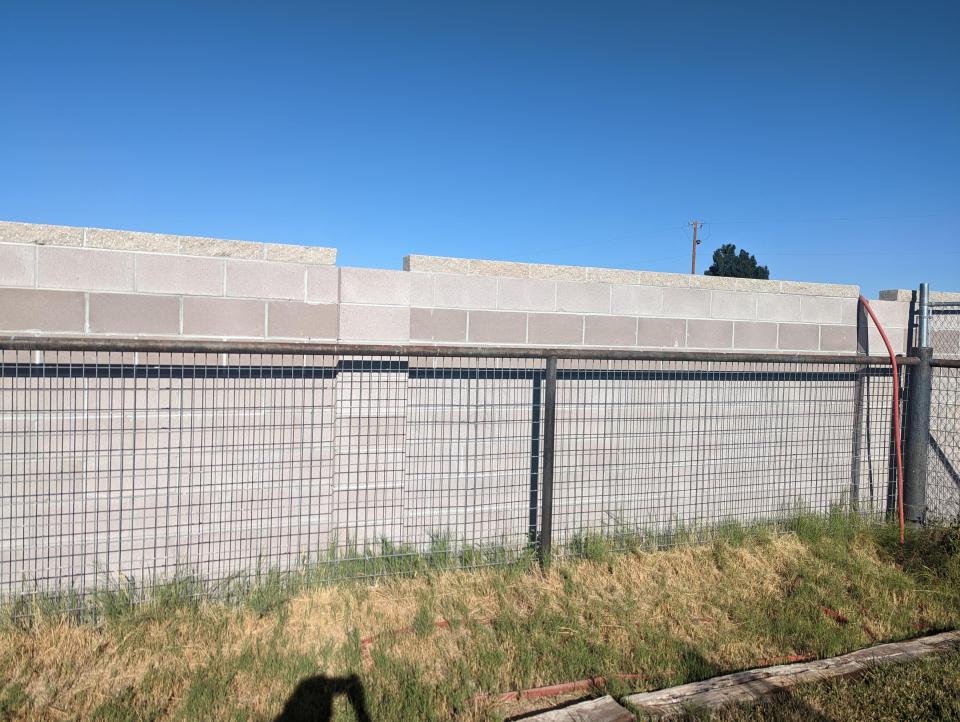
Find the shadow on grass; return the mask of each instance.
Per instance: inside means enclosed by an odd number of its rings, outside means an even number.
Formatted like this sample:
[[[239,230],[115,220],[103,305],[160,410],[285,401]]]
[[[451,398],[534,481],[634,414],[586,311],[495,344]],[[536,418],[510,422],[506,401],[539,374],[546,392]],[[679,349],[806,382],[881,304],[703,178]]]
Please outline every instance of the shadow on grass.
[[[288,699],[281,713],[273,722],[330,722],[333,718],[333,704],[335,697],[342,695],[346,697],[353,709],[357,722],[372,722],[366,703],[363,686],[358,676],[354,675],[346,677],[328,677],[319,675],[302,680]]]

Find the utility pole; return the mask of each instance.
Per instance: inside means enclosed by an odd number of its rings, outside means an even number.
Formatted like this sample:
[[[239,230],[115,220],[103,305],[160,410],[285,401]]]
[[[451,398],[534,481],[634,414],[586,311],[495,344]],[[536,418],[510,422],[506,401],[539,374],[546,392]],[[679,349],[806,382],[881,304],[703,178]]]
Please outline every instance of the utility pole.
[[[693,229],[692,257],[691,270],[691,274],[696,275],[696,261],[697,247],[701,242],[697,236],[698,230],[702,225],[702,221],[694,220],[688,225],[691,225]]]

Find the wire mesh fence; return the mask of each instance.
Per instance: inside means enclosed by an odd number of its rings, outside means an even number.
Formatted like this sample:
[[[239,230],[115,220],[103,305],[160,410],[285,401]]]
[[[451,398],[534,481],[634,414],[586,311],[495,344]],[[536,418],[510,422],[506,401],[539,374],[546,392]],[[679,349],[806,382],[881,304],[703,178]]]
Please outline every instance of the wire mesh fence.
[[[927,495],[928,517],[932,522],[953,524],[960,523],[960,363],[953,365],[941,365],[935,362],[931,370],[931,403],[929,445],[927,463]]]
[[[928,320],[929,328],[929,341],[937,358],[950,359],[960,358],[960,302],[935,302],[930,304]]]
[[[552,540],[554,554],[578,554],[594,538],[618,547],[640,543],[661,546],[725,523],[776,522],[797,514],[844,508],[878,519],[888,511],[893,478],[889,365],[866,359],[739,357],[706,354],[558,355],[555,378],[548,374],[547,354],[407,349],[370,353],[333,347],[300,353],[259,347],[255,352],[150,349],[74,350],[0,350],[0,596],[6,601],[55,600],[66,609],[83,610],[95,593],[113,590],[140,601],[161,585],[180,584],[192,594],[228,599],[268,580],[378,577],[438,566],[472,567],[508,563],[531,556]]]

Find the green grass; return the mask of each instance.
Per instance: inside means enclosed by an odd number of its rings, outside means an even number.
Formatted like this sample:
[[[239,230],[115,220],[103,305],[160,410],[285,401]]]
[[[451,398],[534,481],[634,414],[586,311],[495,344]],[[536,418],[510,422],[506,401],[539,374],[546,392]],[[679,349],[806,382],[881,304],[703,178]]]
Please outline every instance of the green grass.
[[[79,718],[112,720],[273,719],[286,704],[331,706],[336,719],[358,719],[353,708],[358,687],[372,719],[499,720],[527,709],[524,705],[495,704],[478,696],[590,677],[642,673],[643,680],[612,684],[614,694],[650,690],[769,663],[789,654],[831,656],[882,641],[912,637],[925,631],[960,627],[960,532],[954,530],[911,531],[903,548],[894,527],[874,526],[838,511],[826,516],[795,515],[775,525],[725,525],[709,530],[674,529],[669,535],[618,534],[577,537],[543,572],[528,555],[505,557],[495,548],[465,553],[439,538],[427,553],[404,555],[389,547],[367,550],[347,576],[360,577],[360,569],[389,569],[396,574],[380,582],[346,581],[330,572],[268,573],[231,587],[223,602],[200,601],[201,586],[184,576],[144,600],[130,587],[99,597],[99,625],[80,624],[58,613],[56,603],[36,605],[31,623],[0,626],[0,719],[47,719],[62,709]],[[515,562],[501,567],[464,569],[498,560]],[[824,607],[840,613],[846,624],[824,614]],[[445,619],[451,628],[437,629],[436,619]],[[691,538],[704,543],[694,546],[677,543]]]

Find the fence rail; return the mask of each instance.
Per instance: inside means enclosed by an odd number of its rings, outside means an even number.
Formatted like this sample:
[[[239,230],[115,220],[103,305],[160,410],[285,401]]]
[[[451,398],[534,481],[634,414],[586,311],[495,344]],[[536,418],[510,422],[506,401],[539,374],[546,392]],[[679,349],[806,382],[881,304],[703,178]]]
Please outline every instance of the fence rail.
[[[188,579],[197,595],[228,596],[270,575],[373,577],[436,564],[471,567],[508,562],[528,554],[576,554],[595,538],[609,545],[666,544],[724,523],[776,522],[796,513],[846,508],[877,519],[889,512],[893,487],[890,360],[877,357],[492,348],[311,346],[32,338],[0,340],[0,596],[9,601],[54,597],[80,611],[94,591],[113,588],[143,599],[156,586]]]

